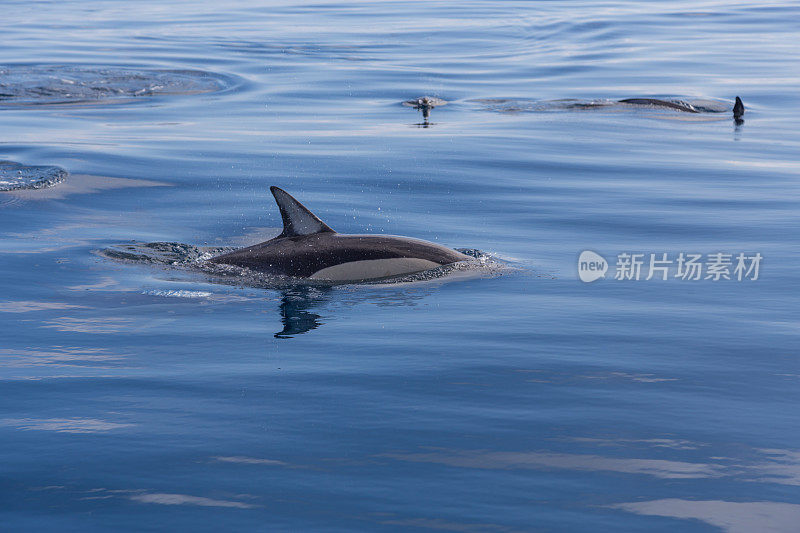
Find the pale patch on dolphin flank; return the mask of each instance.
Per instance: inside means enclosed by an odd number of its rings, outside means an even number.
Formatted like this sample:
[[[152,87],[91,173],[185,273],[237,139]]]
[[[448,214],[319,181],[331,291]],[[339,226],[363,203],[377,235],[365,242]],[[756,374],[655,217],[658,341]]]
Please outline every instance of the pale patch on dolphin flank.
[[[433,269],[441,265],[432,261],[412,258],[397,258],[393,259],[366,260],[349,262],[325,268],[314,273],[308,278],[332,281],[340,281],[385,278]]]

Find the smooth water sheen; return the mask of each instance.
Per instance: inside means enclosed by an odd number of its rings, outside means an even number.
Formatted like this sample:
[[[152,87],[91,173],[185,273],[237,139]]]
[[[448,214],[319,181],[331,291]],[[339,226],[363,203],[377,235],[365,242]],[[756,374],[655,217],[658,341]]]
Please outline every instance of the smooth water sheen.
[[[0,145],[0,161],[65,168],[68,179],[45,188],[0,193],[0,530],[23,531],[795,531],[800,520],[800,320],[800,245],[800,46],[800,5],[792,2],[726,2],[324,1],[28,1],[8,0],[0,20],[0,85]],[[250,245],[278,234],[281,221],[268,186],[284,187],[338,232],[399,234],[483,252],[508,267],[388,284],[267,287],[159,261],[111,259],[103,251],[161,241],[160,256]],[[621,253],[760,253],[764,259],[757,280],[614,280],[615,257]],[[588,249],[612,263],[605,279],[583,284],[577,276],[577,256]],[[660,98],[720,106],[700,113],[613,103],[624,98]],[[428,114],[402,103],[425,95],[448,102]],[[738,94],[747,108],[741,125],[727,112]]]

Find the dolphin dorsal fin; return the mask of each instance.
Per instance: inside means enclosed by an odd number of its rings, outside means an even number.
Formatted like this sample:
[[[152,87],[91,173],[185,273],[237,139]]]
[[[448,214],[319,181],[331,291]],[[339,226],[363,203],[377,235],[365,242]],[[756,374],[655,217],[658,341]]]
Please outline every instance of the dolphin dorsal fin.
[[[745,110],[743,103],[739,96],[736,96],[735,103],[733,109],[733,114],[735,118],[740,118],[744,114]]]
[[[270,189],[278,205],[283,221],[283,231],[278,238],[319,233],[335,232],[298,201],[286,192],[274,185]]]

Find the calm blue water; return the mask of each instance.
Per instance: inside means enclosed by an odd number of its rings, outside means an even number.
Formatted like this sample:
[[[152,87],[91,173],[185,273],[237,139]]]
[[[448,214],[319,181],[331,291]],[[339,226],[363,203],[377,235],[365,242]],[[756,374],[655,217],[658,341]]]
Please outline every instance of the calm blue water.
[[[795,531],[800,517],[799,323],[800,150],[800,6],[792,2],[388,2],[32,1],[6,0],[0,22],[0,67],[196,71],[226,82],[222,90],[101,98],[76,105],[53,105],[42,90],[25,102],[0,101],[0,160],[64,167],[72,176],[52,188],[0,195],[0,530],[17,531]],[[500,274],[459,276],[421,283],[282,290],[222,283],[191,270],[109,260],[95,252],[127,241],[168,241],[203,246],[240,246],[273,237],[281,223],[268,186],[288,189],[338,232],[406,234],[454,247],[480,249],[509,264]],[[621,252],[762,254],[759,280],[614,280],[614,265]],[[581,110],[546,103],[565,98],[585,102],[644,97],[713,100],[729,108],[737,94],[746,102],[745,123],[737,126],[729,115],[614,106]],[[597,251],[612,264],[605,280],[584,284],[577,277],[577,257],[583,249]],[[419,112],[399,103],[428,94],[449,101],[424,123]]]

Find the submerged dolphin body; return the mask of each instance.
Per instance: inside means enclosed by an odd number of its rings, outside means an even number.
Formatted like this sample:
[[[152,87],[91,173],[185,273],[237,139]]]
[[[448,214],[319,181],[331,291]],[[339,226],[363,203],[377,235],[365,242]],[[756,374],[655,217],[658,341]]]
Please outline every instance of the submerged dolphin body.
[[[208,260],[213,263],[233,265],[271,274],[330,281],[356,281],[385,278],[418,272],[469,259],[466,255],[437,244],[405,237],[386,235],[350,235],[338,234],[290,195],[274,185],[270,189],[279,207],[284,227],[280,235],[268,241],[218,256]]]
[[[685,102],[664,100],[651,98],[629,98],[625,99],[619,100],[620,103],[639,105],[650,105],[659,107],[663,107],[691,113],[700,113],[694,106]]]

